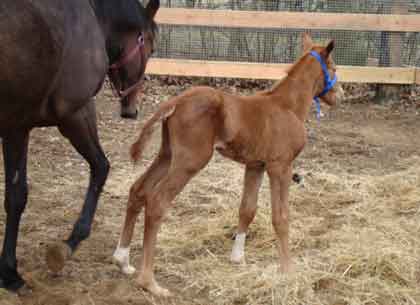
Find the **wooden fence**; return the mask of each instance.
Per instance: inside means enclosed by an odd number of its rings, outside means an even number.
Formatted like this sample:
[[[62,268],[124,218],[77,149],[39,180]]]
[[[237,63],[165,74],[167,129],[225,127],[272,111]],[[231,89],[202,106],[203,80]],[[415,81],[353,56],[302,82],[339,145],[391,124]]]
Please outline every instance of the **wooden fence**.
[[[283,29],[288,28],[297,29],[336,30],[371,31],[384,31],[398,34],[402,32],[420,32],[420,16],[396,14],[387,15],[367,14],[310,13],[300,12],[272,12],[250,11],[213,10],[195,9],[162,8],[158,12],[156,19],[159,24],[198,26],[208,26],[261,29]],[[284,75],[284,71],[288,64],[250,63],[234,62],[210,61],[152,58],[148,64],[147,73],[158,75],[193,76],[208,77],[247,78],[262,79],[281,79]],[[390,84],[420,84],[420,67],[381,67],[359,66],[337,66],[337,72],[341,82],[377,83]],[[250,26],[249,20],[252,20],[252,26]]]

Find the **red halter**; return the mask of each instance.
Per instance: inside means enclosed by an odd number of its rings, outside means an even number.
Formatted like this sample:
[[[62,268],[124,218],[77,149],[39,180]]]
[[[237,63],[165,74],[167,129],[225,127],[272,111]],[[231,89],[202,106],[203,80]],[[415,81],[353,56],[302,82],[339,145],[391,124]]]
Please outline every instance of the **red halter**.
[[[140,33],[135,47],[118,61],[109,67],[109,73],[115,73],[119,69],[123,67],[127,64],[139,53],[140,55],[141,67],[139,75],[141,77],[145,70],[145,62],[144,39],[142,33]],[[135,84],[124,90],[116,89],[111,80],[111,87],[115,95],[121,98],[124,98],[134,91],[141,87],[144,79],[140,78]],[[115,76],[119,74],[114,74]]]

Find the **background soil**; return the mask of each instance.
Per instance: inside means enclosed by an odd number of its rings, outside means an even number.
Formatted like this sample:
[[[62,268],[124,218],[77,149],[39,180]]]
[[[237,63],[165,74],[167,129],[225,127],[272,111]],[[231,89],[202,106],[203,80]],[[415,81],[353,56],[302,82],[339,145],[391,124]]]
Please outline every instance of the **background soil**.
[[[271,222],[268,185],[266,176],[260,193],[258,213],[247,240],[247,265],[233,265],[228,261],[232,244],[231,237],[236,228],[243,176],[243,167],[225,159],[216,153],[208,167],[199,174],[176,199],[175,205],[165,221],[159,237],[156,265],[157,279],[176,295],[170,299],[157,299],[137,288],[134,280],[124,276],[112,262],[111,257],[117,242],[123,219],[129,187],[150,163],[158,148],[160,133],[156,132],[151,146],[138,166],[133,167],[128,157],[128,150],[145,118],[150,115],[160,102],[201,81],[166,78],[154,79],[147,81],[140,117],[136,122],[118,118],[119,104],[106,89],[96,98],[101,141],[112,168],[102,196],[91,236],[58,276],[47,272],[44,257],[46,244],[67,237],[80,210],[87,184],[88,167],[55,128],[36,129],[32,132],[29,165],[29,202],[22,223],[18,249],[19,269],[32,286],[33,292],[20,298],[0,289],[0,305],[51,305],[190,304],[420,304],[420,105],[418,92],[407,93],[399,104],[377,105],[370,102],[369,88],[347,86],[347,100],[334,109],[324,109],[326,115],[318,123],[313,113],[308,121],[309,143],[295,164],[295,171],[303,175],[303,184],[291,186],[291,246],[295,271],[287,276],[278,273],[277,256]],[[267,85],[253,82],[213,81],[211,85],[233,92],[248,94]],[[143,220],[142,216],[137,226],[132,251],[132,259],[135,263],[141,255]],[[1,240],[4,233],[5,210],[0,209]],[[4,191],[2,170],[0,188]]]

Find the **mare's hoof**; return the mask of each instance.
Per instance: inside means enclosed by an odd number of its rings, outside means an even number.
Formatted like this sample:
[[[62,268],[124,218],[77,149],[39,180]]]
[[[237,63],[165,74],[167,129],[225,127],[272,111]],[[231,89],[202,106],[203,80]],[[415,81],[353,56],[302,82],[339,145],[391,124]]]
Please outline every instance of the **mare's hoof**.
[[[17,278],[12,281],[6,281],[1,278],[0,279],[0,289],[5,289],[11,292],[18,293],[18,291],[24,287],[25,286],[25,282],[21,277]]]
[[[16,269],[15,268],[11,268],[5,265],[0,262],[0,289],[2,288],[12,292],[16,292],[25,285],[25,282],[22,277],[18,274]]]
[[[135,113],[123,112],[121,112],[121,118],[128,119],[136,120],[138,116],[138,112],[137,109]]]
[[[51,245],[49,245],[47,249],[46,255],[46,259],[47,265],[50,271],[57,273],[63,269],[66,261],[71,257],[71,250],[69,246],[62,242]]]

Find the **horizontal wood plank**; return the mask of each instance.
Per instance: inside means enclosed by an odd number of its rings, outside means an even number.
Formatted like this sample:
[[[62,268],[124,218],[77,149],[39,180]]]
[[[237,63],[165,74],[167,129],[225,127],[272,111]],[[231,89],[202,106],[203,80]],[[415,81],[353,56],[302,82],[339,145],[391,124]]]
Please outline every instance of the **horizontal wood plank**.
[[[286,64],[249,63],[237,62],[210,61],[153,58],[148,62],[146,74],[161,75],[209,77],[234,78],[261,79],[278,80],[283,78],[286,74],[286,70],[290,65]],[[420,77],[419,69],[412,67],[403,68],[395,67],[370,67],[348,66],[337,66],[337,72],[340,82],[372,83],[395,84],[408,84],[419,83]]]
[[[417,68],[416,70],[415,83],[419,85],[420,85],[420,68]]]
[[[337,71],[339,79],[343,82],[366,83],[394,84],[411,84],[415,83],[415,67],[373,67],[351,66],[338,66]]]
[[[196,26],[228,27],[243,28],[276,29],[282,29],[286,28],[297,29],[338,30],[373,31],[420,32],[420,19],[418,15],[405,15],[391,14],[387,15],[371,14],[326,13],[292,12],[276,12],[217,10],[193,9],[171,8],[161,8],[158,12],[156,18],[157,22],[162,24]]]

